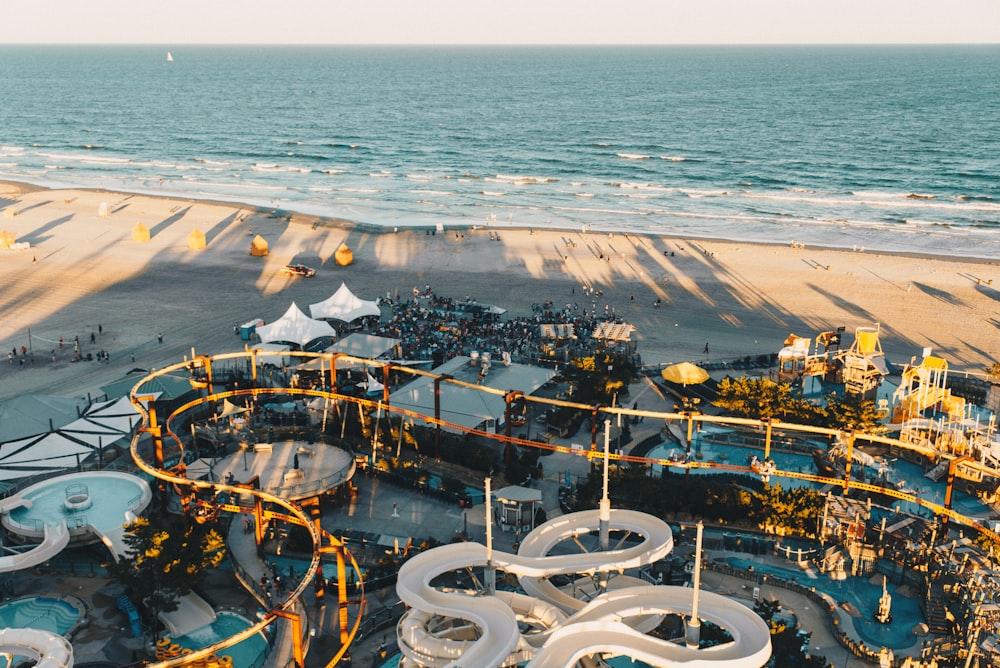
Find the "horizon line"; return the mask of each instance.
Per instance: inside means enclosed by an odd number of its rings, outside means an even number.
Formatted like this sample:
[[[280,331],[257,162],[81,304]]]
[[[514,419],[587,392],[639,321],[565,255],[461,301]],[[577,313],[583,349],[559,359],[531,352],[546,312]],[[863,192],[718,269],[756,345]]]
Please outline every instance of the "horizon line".
[[[459,47],[467,48],[528,47],[562,48],[567,47],[687,47],[798,47],[806,46],[825,47],[860,47],[864,46],[881,47],[916,46],[1000,46],[1000,41],[992,42],[717,42],[679,42],[661,43],[657,42],[629,43],[620,42],[564,43],[460,43],[425,43],[421,42],[385,43],[349,42],[343,43],[321,42],[135,42],[90,42],[86,41],[72,42],[0,42],[0,46],[138,46],[159,47],[204,46],[309,47],[423,47],[436,48]]]

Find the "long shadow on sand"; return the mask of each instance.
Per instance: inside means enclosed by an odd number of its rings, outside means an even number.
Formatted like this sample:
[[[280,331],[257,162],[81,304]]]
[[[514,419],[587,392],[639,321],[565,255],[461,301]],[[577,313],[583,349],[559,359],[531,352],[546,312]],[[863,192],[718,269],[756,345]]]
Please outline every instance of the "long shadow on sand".
[[[75,214],[69,214],[67,215],[50,221],[23,236],[21,239],[28,242],[34,246],[38,245],[51,237],[47,233],[61,225],[68,222],[73,218]]]
[[[158,223],[150,230],[150,236],[151,238],[166,230],[171,225],[182,219],[191,208],[192,207],[188,206]]]

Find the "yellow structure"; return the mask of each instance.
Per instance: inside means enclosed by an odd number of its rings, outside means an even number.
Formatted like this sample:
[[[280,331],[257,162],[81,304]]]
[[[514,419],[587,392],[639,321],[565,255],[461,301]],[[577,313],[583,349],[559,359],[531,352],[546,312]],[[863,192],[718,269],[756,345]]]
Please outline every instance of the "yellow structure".
[[[150,230],[143,223],[139,222],[132,230],[132,240],[139,242],[146,242],[150,241]]]
[[[947,360],[927,354],[918,365],[907,365],[901,376],[901,382],[893,396],[895,404],[893,415],[893,422],[901,423],[911,419],[922,417],[923,411],[937,404],[939,411],[946,414],[953,419],[960,419],[964,416],[965,400],[952,395],[951,390],[946,387],[948,368]]]
[[[838,355],[841,364],[846,393],[873,399],[882,379],[889,374],[879,339],[879,327],[870,328],[856,328],[855,339],[850,349]]]
[[[188,248],[196,250],[200,250],[206,248],[206,238],[204,233],[197,229],[195,229],[188,235]]]
[[[267,241],[263,237],[258,234],[253,239],[251,243],[250,252],[251,256],[263,257],[269,255],[269,246]]]
[[[16,234],[12,232],[3,229],[0,233],[0,248],[8,248],[16,243]]]
[[[347,246],[346,242],[342,242],[335,252],[335,261],[338,266],[347,266],[353,264],[353,251]]]

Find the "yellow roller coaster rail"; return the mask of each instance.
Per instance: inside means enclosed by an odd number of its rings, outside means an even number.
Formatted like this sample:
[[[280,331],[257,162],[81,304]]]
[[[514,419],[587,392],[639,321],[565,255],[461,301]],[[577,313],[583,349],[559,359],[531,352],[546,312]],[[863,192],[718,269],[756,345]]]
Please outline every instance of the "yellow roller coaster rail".
[[[386,361],[358,358],[340,353],[274,352],[252,350],[209,356],[201,356],[154,371],[136,383],[129,396],[144,420],[132,441],[131,454],[140,470],[175,487],[210,491],[213,497],[221,492],[253,495],[258,519],[276,518],[308,528],[313,542],[313,558],[303,577],[291,593],[250,628],[196,652],[150,665],[160,668],[178,666],[213,654],[259,632],[279,618],[291,619],[295,633],[295,663],[304,666],[299,614],[293,609],[321,567],[321,553],[335,551],[338,556],[338,581],[341,628],[341,647],[326,665],[335,666],[344,657],[359,628],[361,605],[353,626],[348,627],[344,559],[349,559],[360,579],[360,568],[341,542],[319,528],[318,517],[311,518],[302,505],[246,485],[192,480],[163,465],[163,427],[159,422],[149,394],[142,389],[151,379],[179,372],[190,372],[193,386],[205,388],[208,394],[176,408],[167,418],[165,431],[183,452],[183,441],[169,428],[172,421],[192,408],[227,398],[281,395],[323,398],[333,402],[348,403],[419,421],[436,428],[435,445],[439,445],[440,429],[480,436],[498,442],[591,458],[606,456],[597,450],[599,415],[647,418],[686,422],[688,444],[695,430],[705,424],[752,428],[765,433],[764,459],[769,458],[773,431],[794,432],[808,436],[841,438],[852,449],[860,441],[912,451],[932,461],[950,460],[949,473],[944,505],[938,504],[918,496],[850,479],[850,457],[844,479],[776,469],[767,475],[842,487],[845,492],[853,488],[895,498],[925,507],[946,521],[951,520],[975,530],[999,547],[1000,537],[982,524],[950,509],[952,484],[958,463],[999,479],[1000,471],[983,464],[928,447],[875,434],[789,423],[771,419],[755,419],[705,415],[689,409],[682,412],[659,412],[530,396],[518,389],[503,390],[457,380],[452,377]],[[511,403],[518,399],[551,408],[565,407],[591,413],[594,418],[589,450],[511,436]],[[441,419],[440,385],[447,384],[505,397],[507,411],[504,435],[466,427]],[[273,356],[279,368],[289,357],[304,362],[320,359],[323,379],[329,389],[259,386],[259,361]],[[390,405],[389,372],[433,378],[436,400],[433,416]],[[338,362],[384,369],[382,398],[364,398],[338,393],[336,375]],[[693,460],[682,461],[609,453],[611,461],[689,469],[707,469],[756,475],[751,467]],[[243,360],[249,363],[251,387],[214,391],[213,366]],[[152,437],[155,462],[147,462],[139,452],[139,440],[146,434]],[[232,504],[214,504],[217,509],[229,512],[249,512],[246,507]],[[264,503],[274,504],[287,512],[260,509]],[[260,541],[263,521],[254,523]]]

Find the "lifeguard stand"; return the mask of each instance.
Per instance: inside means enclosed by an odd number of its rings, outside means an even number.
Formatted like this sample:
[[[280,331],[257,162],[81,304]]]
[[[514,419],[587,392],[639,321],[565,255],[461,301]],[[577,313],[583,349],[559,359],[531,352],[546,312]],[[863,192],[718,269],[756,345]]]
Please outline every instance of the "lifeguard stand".
[[[875,400],[879,385],[889,373],[879,339],[879,328],[877,324],[875,328],[863,327],[855,329],[855,339],[850,349],[838,355],[846,393],[864,399]]]

